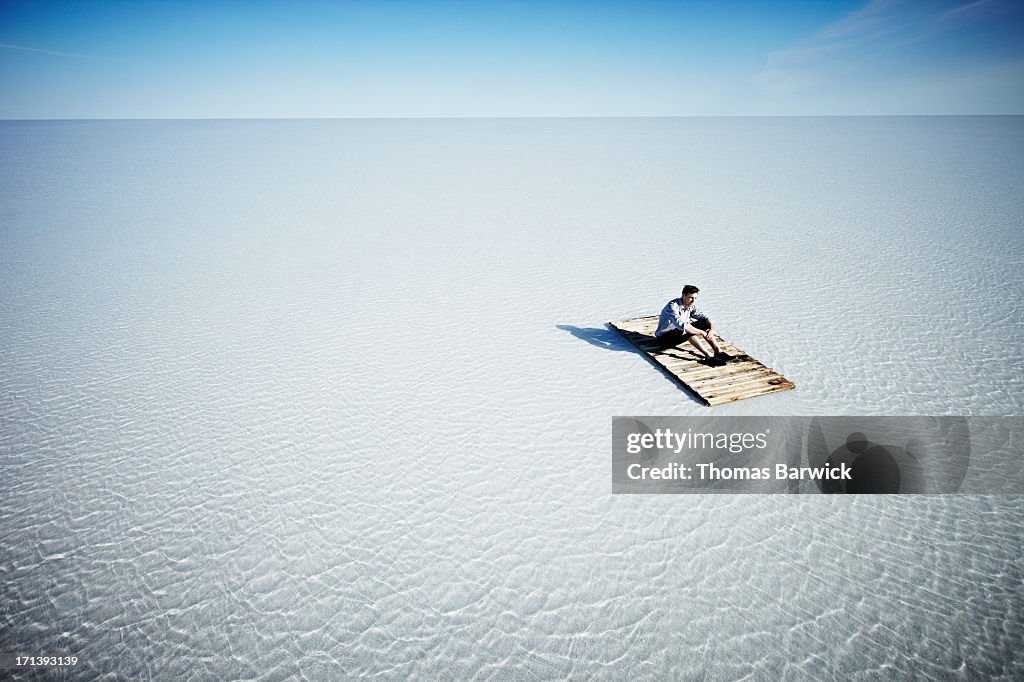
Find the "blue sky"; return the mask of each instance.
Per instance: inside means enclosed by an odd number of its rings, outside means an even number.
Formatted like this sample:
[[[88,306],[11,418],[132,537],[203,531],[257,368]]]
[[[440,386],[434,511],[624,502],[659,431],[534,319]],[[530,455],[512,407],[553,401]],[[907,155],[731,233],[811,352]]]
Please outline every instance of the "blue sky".
[[[347,2],[174,1],[78,2],[0,2],[0,118],[224,118],[305,117],[783,115],[931,114],[1024,114],[1024,3],[1019,0],[911,0],[747,2],[476,0],[383,0]]]

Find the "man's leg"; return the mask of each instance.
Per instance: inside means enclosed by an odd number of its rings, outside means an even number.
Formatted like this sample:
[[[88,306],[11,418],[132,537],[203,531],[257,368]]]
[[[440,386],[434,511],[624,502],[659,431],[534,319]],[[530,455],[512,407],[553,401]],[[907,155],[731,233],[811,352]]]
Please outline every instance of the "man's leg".
[[[705,339],[699,335],[693,334],[688,336],[688,341],[696,348],[705,359],[712,359],[716,354],[708,349],[705,343]]]
[[[713,354],[716,356],[724,355],[718,343],[717,336],[712,333],[710,339],[704,338],[701,340],[707,341],[713,350]],[[710,323],[695,322],[694,326],[707,332],[710,328]]]
[[[660,350],[666,350],[682,343],[687,338],[684,334],[678,330],[673,329],[663,335],[656,337]]]

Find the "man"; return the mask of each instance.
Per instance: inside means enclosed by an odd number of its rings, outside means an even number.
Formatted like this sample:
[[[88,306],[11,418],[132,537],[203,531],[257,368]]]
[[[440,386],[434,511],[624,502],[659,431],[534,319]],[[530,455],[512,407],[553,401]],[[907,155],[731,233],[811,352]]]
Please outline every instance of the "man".
[[[714,334],[714,323],[694,306],[700,289],[693,285],[687,285],[682,288],[681,297],[668,302],[661,312],[656,334],[662,349],[675,346],[687,340],[699,351],[703,358],[702,363],[712,366],[723,366],[732,356],[722,351]]]

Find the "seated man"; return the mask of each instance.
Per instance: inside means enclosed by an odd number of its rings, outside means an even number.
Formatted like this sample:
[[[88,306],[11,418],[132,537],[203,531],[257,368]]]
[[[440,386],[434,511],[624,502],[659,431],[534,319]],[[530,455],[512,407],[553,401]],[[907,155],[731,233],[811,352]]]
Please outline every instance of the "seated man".
[[[696,309],[695,304],[699,290],[695,285],[685,285],[681,297],[668,302],[661,312],[657,329],[656,336],[663,349],[675,346],[687,340],[703,355],[703,362],[711,366],[722,366],[732,357],[720,349],[714,334],[714,325],[706,315]],[[711,351],[706,347],[705,342],[710,345]]]

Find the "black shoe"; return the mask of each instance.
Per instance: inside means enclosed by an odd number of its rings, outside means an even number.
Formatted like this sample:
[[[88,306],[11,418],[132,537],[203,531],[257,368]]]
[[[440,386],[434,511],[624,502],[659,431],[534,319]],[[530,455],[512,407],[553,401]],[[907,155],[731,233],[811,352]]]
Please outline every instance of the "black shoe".
[[[706,357],[699,361],[703,364],[710,367],[718,367],[723,366],[727,363],[717,357]]]
[[[729,354],[725,352],[720,352],[715,355],[715,358],[721,360],[724,364],[735,358]]]

